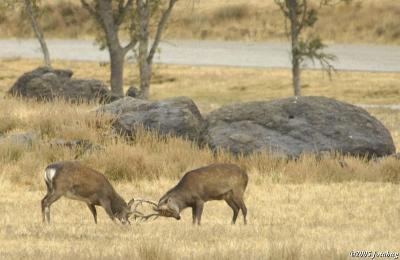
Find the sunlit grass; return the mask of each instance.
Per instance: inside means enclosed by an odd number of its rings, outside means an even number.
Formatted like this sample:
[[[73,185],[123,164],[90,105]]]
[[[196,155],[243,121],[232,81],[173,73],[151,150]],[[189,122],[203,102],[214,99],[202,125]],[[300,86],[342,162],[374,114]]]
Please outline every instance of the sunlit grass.
[[[166,38],[207,39],[253,41],[287,40],[285,33],[285,23],[281,12],[278,6],[274,4],[274,0],[208,0],[204,1],[178,1],[174,9],[163,37]],[[400,4],[398,0],[354,0],[349,4],[336,4],[322,8],[318,8],[320,0],[311,0],[310,4],[319,10],[319,18],[313,29],[304,31],[308,34],[320,34],[323,39],[329,42],[400,44],[399,16]],[[46,0],[42,9],[42,17],[40,21],[48,38],[89,38],[93,39],[96,35],[93,22],[88,14],[80,5],[80,0]],[[10,13],[3,12],[0,16],[0,37],[34,37],[28,19],[21,19],[21,14],[13,9]],[[121,35],[126,38],[126,32]],[[154,30],[154,25],[150,30]]]
[[[193,99],[202,112],[206,113],[224,104],[241,101],[268,100],[293,96],[290,71],[281,69],[262,69],[240,68],[179,66],[169,65],[154,65],[154,74],[151,89],[151,99],[160,99],[184,95]],[[398,83],[400,79],[400,73],[339,72],[333,75],[332,80],[320,71],[306,70],[302,73],[303,95],[321,95],[356,104],[395,104],[399,102],[400,85]],[[41,64],[39,60],[8,59],[0,61],[0,95],[4,95],[9,88],[22,73],[33,69]],[[109,66],[100,66],[97,62],[54,61],[54,67],[59,68],[66,68],[74,71],[74,77],[81,78],[93,78],[101,80],[109,84]],[[126,64],[125,69],[125,90],[132,85],[138,86],[138,68],[132,64]]]
[[[201,227],[192,226],[191,221],[190,210],[184,211],[181,222],[171,219],[158,219],[152,222],[133,224],[127,227],[114,224],[110,221],[102,209],[99,209],[99,225],[94,224],[90,212],[83,203],[62,199],[52,206],[52,224],[42,226],[39,203],[45,192],[26,188],[13,188],[3,183],[0,190],[0,208],[3,213],[0,222],[0,258],[5,259],[37,258],[44,259],[89,259],[262,259],[347,259],[350,251],[359,249],[386,250],[396,251],[400,236],[399,215],[399,186],[388,183],[379,183],[351,182],[327,185],[315,184],[289,185],[268,183],[259,175],[250,174],[250,182],[245,199],[249,210],[248,226],[244,226],[240,214],[237,226],[230,225],[231,211],[224,202],[211,202],[206,204],[203,216],[203,223]],[[127,199],[138,195],[156,199],[169,187],[174,184],[174,180],[163,180],[153,181],[140,181],[127,184],[116,185],[117,190]]]
[[[160,138],[153,133],[140,131],[134,141],[124,139],[112,133],[110,122],[92,112],[98,104],[69,104],[61,99],[49,104],[8,97],[0,99],[0,136],[23,132],[35,132],[37,139],[30,146],[16,145],[6,141],[0,144],[0,259],[193,259],[347,259],[351,250],[397,250],[400,237],[400,188],[400,161],[391,157],[378,162],[351,157],[327,156],[321,159],[307,154],[295,161],[282,160],[265,153],[256,154],[246,157],[236,157],[223,152],[216,153],[179,138]],[[191,226],[191,210],[184,211],[182,220],[158,219],[153,222],[135,223],[128,227],[113,224],[103,210],[99,209],[99,224],[95,225],[88,209],[83,203],[62,199],[52,206],[52,225],[41,225],[40,201],[45,193],[43,170],[47,164],[55,161],[76,159],[104,173],[124,198],[141,197],[157,200],[187,171],[214,162],[233,162],[246,169],[250,179],[245,198],[249,213],[249,224],[244,227],[240,214],[237,226],[230,225],[232,210],[223,202],[210,202],[205,205],[202,227]],[[156,75],[151,94],[152,98],[159,99],[179,95],[187,95],[194,99],[204,114],[229,102],[279,98],[291,96],[289,71],[281,70],[185,67],[181,66],[156,66]],[[397,95],[369,94],[385,90],[398,90],[399,73],[340,73],[332,82],[316,71],[306,71],[303,80],[309,84],[304,90],[307,95],[324,95],[355,103],[397,103]],[[19,75],[36,67],[41,62],[32,60],[3,60],[0,64],[0,93],[4,94]],[[57,62],[55,67],[73,69],[77,77],[91,77],[107,81],[107,68],[88,62]],[[372,113],[390,130],[398,149],[400,146],[400,112],[383,109],[370,109]],[[51,145],[54,139],[84,139],[99,145],[99,149],[84,151],[79,149]],[[136,78],[136,74],[127,67],[126,81]]]

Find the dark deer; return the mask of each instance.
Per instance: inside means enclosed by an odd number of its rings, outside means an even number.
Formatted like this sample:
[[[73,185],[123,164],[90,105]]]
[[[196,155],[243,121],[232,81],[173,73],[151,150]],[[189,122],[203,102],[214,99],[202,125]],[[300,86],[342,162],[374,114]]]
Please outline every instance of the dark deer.
[[[123,224],[129,224],[129,218],[133,213],[136,217],[142,215],[140,212],[136,211],[136,207],[133,207],[134,199],[130,200],[128,204],[114,189],[110,183],[103,174],[95,170],[85,166],[75,161],[63,161],[48,165],[44,173],[44,178],[47,188],[47,193],[41,202],[43,222],[50,222],[50,206],[56,201],[63,196],[68,198],[85,202],[93,215],[95,223],[97,223],[97,215],[96,206],[100,206],[104,208],[109,217],[114,221],[117,219]]]
[[[192,212],[193,224],[200,224],[204,203],[211,200],[225,200],[228,205],[232,208],[233,212],[232,224],[235,224],[239,211],[242,210],[245,225],[246,222],[247,209],[244,202],[243,197],[248,181],[248,177],[245,171],[233,164],[214,164],[190,171],[185,174],[175,187],[169,190],[159,201],[158,205],[153,209],[158,212],[144,217],[145,219],[154,216],[172,217],[178,220],[180,219],[180,212],[187,207],[192,207]]]

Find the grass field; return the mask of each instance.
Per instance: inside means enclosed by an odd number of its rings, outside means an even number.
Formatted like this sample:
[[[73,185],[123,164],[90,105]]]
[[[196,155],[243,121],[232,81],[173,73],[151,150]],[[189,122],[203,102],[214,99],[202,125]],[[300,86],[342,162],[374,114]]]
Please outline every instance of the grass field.
[[[160,139],[152,133],[142,132],[134,142],[128,142],[112,133],[108,122],[101,118],[95,118],[91,112],[97,104],[69,104],[62,101],[51,103],[40,103],[7,97],[0,100],[0,135],[31,131],[38,134],[37,141],[27,147],[4,142],[0,144],[0,259],[7,259],[193,259],[347,259],[352,250],[390,251],[399,252],[400,228],[400,161],[393,158],[386,158],[379,162],[367,161],[361,158],[327,156],[320,161],[307,154],[296,161],[281,160],[266,154],[259,154],[236,158],[222,152],[215,155],[209,150],[177,138]],[[231,211],[224,202],[211,202],[206,204],[201,227],[191,226],[190,210],[184,211],[182,220],[158,219],[152,222],[132,224],[128,227],[113,224],[99,208],[99,225],[94,224],[90,212],[83,203],[62,199],[52,206],[52,223],[46,226],[41,223],[40,201],[44,194],[43,169],[50,162],[75,158],[105,173],[126,200],[132,197],[143,197],[156,200],[181,177],[185,171],[214,162],[234,162],[246,169],[250,179],[245,199],[249,212],[248,225],[244,226],[240,214],[237,226],[230,225]],[[228,102],[279,98],[291,95],[289,71],[277,70],[156,66],[151,95],[154,100],[179,95],[192,96],[204,114]],[[325,95],[354,103],[381,104],[398,103],[400,73],[359,73],[341,72],[331,81],[317,71],[305,71],[304,76],[305,94]],[[0,96],[4,96],[5,92],[20,74],[36,67],[40,61],[15,59],[0,61]],[[107,69],[95,63],[77,63],[56,61],[56,68],[70,68],[76,71],[76,77],[92,77],[107,81]],[[397,148],[400,148],[400,111],[370,109],[370,112],[383,122],[391,132]],[[73,139],[82,138],[101,145],[103,149],[82,153],[79,149],[51,146],[51,141],[56,138]],[[135,83],[136,75],[127,67],[126,82]]]
[[[180,95],[185,95],[191,97],[202,111],[206,113],[224,104],[236,101],[267,100],[287,97],[293,95],[290,70],[280,69],[263,69],[212,67],[161,65],[154,65],[154,73],[151,91],[151,99],[160,99]],[[395,104],[399,102],[400,88],[399,82],[400,78],[400,73],[337,72],[333,74],[332,80],[325,74],[316,70],[306,70],[302,73],[303,95],[322,95],[357,104]],[[9,88],[21,73],[35,68],[41,64],[39,60],[6,59],[0,61],[0,95],[4,95]],[[95,62],[82,62],[54,61],[54,67],[71,69],[75,72],[74,77],[81,78],[94,78],[99,79],[109,84],[109,67]],[[127,64],[125,71],[125,90],[131,85],[138,86],[138,70],[135,64]]]
[[[259,41],[286,40],[285,31],[285,24],[282,15],[273,0],[236,0],[232,1],[224,0],[192,0],[190,1],[178,1],[171,17],[168,28],[165,34],[165,38],[209,39],[226,40]],[[398,17],[400,13],[400,2],[396,0],[354,0],[349,4],[339,4],[318,9],[320,13],[319,20],[316,24],[314,29],[307,31],[306,34],[320,34],[322,38],[328,42],[348,42],[352,43],[359,42],[390,44],[400,44],[400,23]],[[81,8],[79,0],[45,0],[41,22],[47,36],[53,38],[93,38],[96,31],[87,12]],[[21,19],[20,11],[12,10],[0,14],[0,37],[22,37],[33,36],[27,20]],[[319,1],[310,1],[314,6],[318,5]]]
[[[127,227],[113,224],[105,214],[103,210],[99,210],[99,225],[94,224],[90,213],[84,204],[63,199],[52,206],[52,225],[42,226],[39,203],[44,193],[27,188],[12,188],[4,183],[0,193],[0,203],[3,214],[0,220],[0,241],[2,245],[0,255],[3,259],[129,259],[349,259],[348,254],[353,250],[399,251],[398,243],[400,235],[399,212],[399,186],[388,183],[347,182],[327,185],[319,184],[286,185],[270,183],[258,174],[251,174],[246,199],[249,211],[249,225],[243,226],[241,218],[236,226],[230,225],[231,211],[223,202],[211,202],[205,205],[202,227],[191,226],[190,210],[184,211],[181,221],[162,219],[151,222],[136,224]],[[174,183],[170,180],[158,180],[152,183],[147,181],[121,184],[116,187],[126,198],[138,194],[156,198],[160,195],[160,190],[164,190]]]

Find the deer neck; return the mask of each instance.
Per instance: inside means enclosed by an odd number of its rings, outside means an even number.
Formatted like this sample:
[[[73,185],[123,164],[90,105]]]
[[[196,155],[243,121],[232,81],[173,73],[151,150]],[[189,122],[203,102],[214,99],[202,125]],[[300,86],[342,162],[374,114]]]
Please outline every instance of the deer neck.
[[[170,196],[173,196],[175,199],[176,205],[178,206],[179,210],[179,212],[188,207],[189,205],[186,204],[187,200],[188,201],[186,197],[184,192],[180,191],[180,189],[177,189],[170,193]]]
[[[115,193],[115,196],[112,197],[111,202],[111,206],[113,213],[119,213],[123,211],[123,209],[127,208],[127,203],[125,201],[119,194]]]

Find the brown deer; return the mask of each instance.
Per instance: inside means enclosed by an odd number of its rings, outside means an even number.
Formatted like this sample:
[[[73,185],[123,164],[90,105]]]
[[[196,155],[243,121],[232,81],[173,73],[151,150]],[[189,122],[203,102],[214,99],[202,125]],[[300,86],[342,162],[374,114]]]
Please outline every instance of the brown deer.
[[[116,192],[110,183],[103,174],[91,168],[87,167],[76,161],[63,161],[48,165],[44,173],[44,178],[47,188],[47,193],[41,202],[43,222],[50,222],[50,206],[56,201],[63,196],[68,198],[85,202],[93,215],[95,223],[97,224],[97,213],[95,205],[103,207],[110,218],[114,221],[117,219],[123,224],[129,224],[129,217],[133,214],[140,216],[143,214],[139,212],[133,206],[135,200],[133,199],[126,203],[124,199]]]
[[[239,211],[242,210],[245,225],[246,222],[247,209],[244,202],[243,197],[248,181],[248,177],[245,171],[233,164],[211,164],[211,165],[190,171],[185,174],[175,187],[169,190],[159,201],[158,205],[153,209],[157,212],[143,217],[146,219],[155,216],[173,217],[178,220],[180,219],[180,212],[187,207],[192,207],[192,212],[193,224],[200,225],[203,208],[204,203],[211,200],[225,200],[228,205],[232,208],[233,212],[232,224],[235,224]]]

